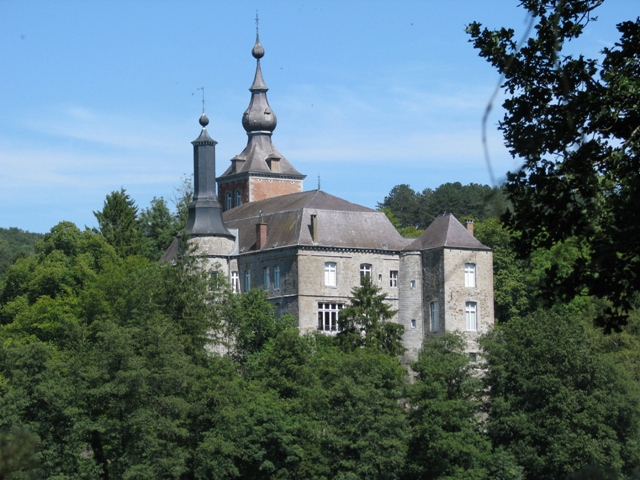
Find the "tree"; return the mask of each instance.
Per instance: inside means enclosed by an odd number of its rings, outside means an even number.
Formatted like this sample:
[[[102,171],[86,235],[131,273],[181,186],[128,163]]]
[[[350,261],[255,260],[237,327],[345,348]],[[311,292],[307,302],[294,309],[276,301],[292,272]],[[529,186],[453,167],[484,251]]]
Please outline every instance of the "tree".
[[[459,182],[441,184],[436,190],[426,189],[421,193],[418,225],[425,229],[432,222],[434,218],[444,213],[450,213],[460,220],[471,218],[481,220],[501,215],[505,209],[505,202],[501,190],[497,187],[472,183],[468,185],[463,185]]]
[[[150,206],[144,209],[140,212],[139,219],[141,230],[141,234],[144,240],[144,255],[151,260],[158,260],[169,246],[180,230],[179,220],[177,216],[172,215],[164,199],[154,197],[151,202]]]
[[[351,298],[348,305],[339,312],[339,332],[336,340],[347,349],[351,349],[366,346],[376,348],[392,356],[400,355],[405,352],[402,343],[403,326],[390,321],[396,313],[385,301],[386,295],[381,293],[381,288],[373,284],[370,276],[365,274],[360,287],[354,287]]]
[[[486,391],[489,392],[487,431],[493,443],[512,453],[525,470],[526,479],[551,479],[564,478],[569,474],[589,465],[611,468],[619,474],[629,475],[640,462],[640,397],[637,383],[632,380],[626,367],[602,352],[600,336],[590,335],[584,321],[544,311],[521,318],[517,317],[491,332],[481,342],[487,360],[487,372],[484,378]]]
[[[128,255],[137,254],[141,254],[143,249],[142,236],[138,216],[138,209],[134,201],[126,192],[124,188],[119,191],[114,191],[106,197],[102,211],[93,212],[98,222],[99,226],[98,231],[102,234],[109,244],[113,246],[119,254],[124,257]]]
[[[504,196],[500,188],[471,183],[466,185],[457,182],[443,184],[434,190],[426,188],[420,193],[413,190],[406,184],[395,186],[382,203],[378,203],[378,209],[385,212],[398,231],[405,237],[417,237],[427,228],[434,218],[444,213],[451,213],[459,219],[471,218],[481,220],[501,215],[505,210],[506,206]]]
[[[475,48],[504,76],[502,87],[508,97],[504,103],[505,115],[499,125],[511,154],[524,160],[522,168],[507,175],[506,194],[512,206],[503,218],[509,228],[517,232],[515,243],[519,255],[526,256],[539,247],[547,248],[571,238],[578,242],[579,255],[572,264],[573,275],[564,276],[552,267],[548,273],[551,280],[544,295],[552,299],[572,298],[577,293],[586,293],[609,299],[612,307],[603,322],[608,330],[619,328],[640,286],[640,210],[638,206],[640,157],[640,19],[619,23],[620,40],[611,48],[604,48],[602,61],[564,53],[565,45],[580,36],[588,22],[595,21],[594,11],[603,0],[568,0],[555,2],[528,0],[521,3],[532,17],[535,32],[520,49],[513,29],[488,30],[473,22],[467,29]]]
[[[388,196],[385,197],[382,203],[378,203],[377,209],[388,209],[398,221],[401,228],[405,228],[411,226],[417,226],[417,220],[420,203],[419,194],[412,189],[408,184],[402,184],[393,187]]]
[[[490,440],[483,432],[484,426],[477,414],[481,409],[483,393],[481,379],[474,373],[474,368],[465,352],[466,341],[460,334],[446,332],[426,337],[418,359],[411,366],[416,373],[416,381],[407,387],[407,396],[410,433],[406,479],[506,479],[511,480],[522,478],[522,473],[512,456],[500,449],[493,451]]]
[[[35,244],[43,238],[42,234],[26,232],[17,228],[0,228],[0,280],[3,278],[6,271],[18,258],[33,255],[35,248]]]

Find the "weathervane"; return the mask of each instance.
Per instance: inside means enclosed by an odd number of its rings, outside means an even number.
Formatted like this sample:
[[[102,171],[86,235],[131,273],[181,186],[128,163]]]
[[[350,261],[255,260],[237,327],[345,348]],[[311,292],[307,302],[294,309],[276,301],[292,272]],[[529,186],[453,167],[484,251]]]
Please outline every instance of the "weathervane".
[[[318,176],[318,180],[317,178],[318,186],[318,190],[322,189],[321,188],[321,178],[319,173]]]
[[[259,21],[258,10],[256,10],[256,17],[255,21],[256,25],[256,42],[259,42]]]
[[[205,88],[204,86],[202,87],[197,88],[197,90],[201,90],[202,92],[202,112],[205,113],[205,96],[204,92]]]

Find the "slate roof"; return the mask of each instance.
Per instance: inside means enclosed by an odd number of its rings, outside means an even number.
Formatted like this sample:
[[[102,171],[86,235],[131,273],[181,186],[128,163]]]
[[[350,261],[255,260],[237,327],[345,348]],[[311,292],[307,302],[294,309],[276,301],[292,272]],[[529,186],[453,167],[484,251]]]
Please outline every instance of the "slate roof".
[[[264,173],[274,177],[289,176],[304,178],[305,176],[295,169],[289,162],[273,145],[271,139],[271,134],[264,134],[260,133],[256,134],[250,133],[246,147],[241,153],[232,159],[232,163],[218,179],[221,180],[229,176],[240,173]],[[266,160],[270,158],[280,158],[280,172],[273,172],[270,168]],[[233,170],[233,162],[239,160],[245,161],[236,162],[237,170]]]
[[[319,190],[305,192],[275,197],[242,205],[225,212],[223,216],[226,226],[239,231],[240,253],[256,250],[256,226],[261,220],[268,225],[267,241],[261,250],[278,247],[299,245],[384,250],[403,250],[413,240],[403,238],[396,230],[383,212],[349,202]],[[311,228],[311,215],[316,215],[318,224],[318,243],[313,242]]]
[[[408,246],[405,250],[422,250],[441,247],[459,248],[466,249],[491,250],[490,248],[483,245],[451,214],[446,214],[438,216],[420,236]]]

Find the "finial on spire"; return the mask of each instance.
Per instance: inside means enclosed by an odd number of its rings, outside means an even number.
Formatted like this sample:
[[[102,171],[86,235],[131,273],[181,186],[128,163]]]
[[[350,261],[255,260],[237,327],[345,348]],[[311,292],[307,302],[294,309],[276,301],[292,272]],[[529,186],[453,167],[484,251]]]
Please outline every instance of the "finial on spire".
[[[318,176],[318,188],[316,189],[321,190],[321,178],[319,173]]]
[[[256,10],[256,42],[252,50],[252,56],[258,60],[264,56],[264,49],[260,43],[259,38],[259,20],[258,13]]]
[[[205,113],[205,103],[204,88],[206,87],[200,87],[196,90],[201,90],[202,92],[202,114],[199,120],[200,125],[204,128],[209,124],[209,120]]]

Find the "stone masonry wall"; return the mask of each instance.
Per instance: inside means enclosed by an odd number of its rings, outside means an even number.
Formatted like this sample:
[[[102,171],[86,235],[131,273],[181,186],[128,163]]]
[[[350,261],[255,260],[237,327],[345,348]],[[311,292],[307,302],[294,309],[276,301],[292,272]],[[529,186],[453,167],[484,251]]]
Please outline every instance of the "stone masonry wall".
[[[407,349],[406,356],[407,360],[416,360],[418,352],[421,347],[427,325],[425,325],[423,311],[423,294],[422,296],[423,284],[422,279],[421,256],[419,252],[409,252],[401,255],[399,263],[399,271],[398,288],[399,294],[398,311],[398,322],[403,325],[405,329],[403,337],[403,341],[404,345]]]
[[[445,289],[446,304],[445,323],[446,329],[450,331],[462,331],[467,339],[469,351],[478,351],[477,338],[488,331],[494,325],[493,284],[493,260],[491,251],[481,251],[449,249],[445,249],[444,255]],[[465,302],[477,302],[477,331],[467,331],[465,323]],[[464,274],[465,263],[472,263],[476,265],[476,287],[465,287]]]
[[[368,264],[372,265],[372,278],[375,284],[381,287],[393,309],[398,310],[398,287],[390,286],[390,271],[399,271],[399,256],[395,253],[356,251],[304,250],[299,250],[298,257],[299,326],[303,334],[318,329],[318,303],[335,303],[346,305],[353,288],[360,285],[360,264]],[[324,278],[325,262],[335,262],[337,267],[337,283],[335,287],[325,286]]]

